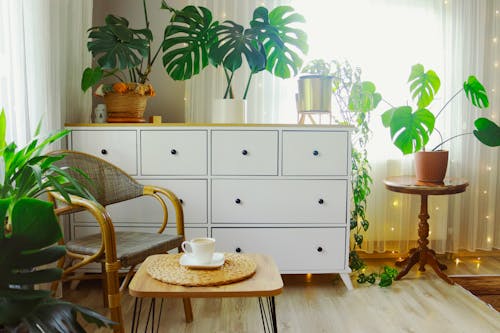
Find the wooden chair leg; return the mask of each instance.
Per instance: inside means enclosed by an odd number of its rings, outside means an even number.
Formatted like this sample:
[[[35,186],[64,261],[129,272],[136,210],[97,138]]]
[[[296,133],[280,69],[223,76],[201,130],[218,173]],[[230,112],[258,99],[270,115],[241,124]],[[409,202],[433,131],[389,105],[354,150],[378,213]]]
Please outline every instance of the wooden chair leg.
[[[124,322],[121,309],[121,299],[119,279],[118,272],[120,266],[118,262],[109,264],[105,264],[105,273],[104,280],[106,280],[106,285],[107,301],[108,307],[110,311],[111,319],[119,324],[114,327],[114,332],[124,333]]]
[[[193,321],[193,314],[192,309],[191,302],[190,298],[183,298],[183,302],[185,315],[185,319],[187,323],[189,323]]]
[[[102,289],[103,305],[104,307],[108,307],[108,296],[107,275],[105,262],[101,262],[101,279]]]

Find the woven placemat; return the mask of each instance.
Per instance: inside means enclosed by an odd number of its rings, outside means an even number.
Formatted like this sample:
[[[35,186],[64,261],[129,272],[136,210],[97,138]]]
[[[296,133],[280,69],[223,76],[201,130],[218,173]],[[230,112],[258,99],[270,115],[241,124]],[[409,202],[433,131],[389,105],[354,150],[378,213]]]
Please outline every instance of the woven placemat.
[[[154,257],[148,264],[147,269],[148,274],[155,279],[171,284],[186,286],[214,286],[228,284],[243,280],[252,276],[255,272],[256,268],[256,264],[254,260],[245,254],[225,253],[225,262],[220,268],[212,270],[192,269],[187,268],[180,265],[179,260],[182,254],[163,255]]]

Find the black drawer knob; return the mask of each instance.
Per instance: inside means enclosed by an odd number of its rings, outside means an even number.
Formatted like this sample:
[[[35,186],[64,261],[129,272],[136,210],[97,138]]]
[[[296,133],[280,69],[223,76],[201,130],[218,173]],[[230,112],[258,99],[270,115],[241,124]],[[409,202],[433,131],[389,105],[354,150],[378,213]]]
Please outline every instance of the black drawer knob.
[[[109,152],[105,149],[102,149],[101,152],[102,155],[107,155],[108,153]]]
[[[241,202],[241,201],[238,197],[236,200],[235,198],[235,203],[238,204],[242,203]]]
[[[245,157],[248,153],[249,152],[245,149],[242,150],[242,155],[245,155]]]
[[[184,203],[182,199],[179,199],[179,201],[182,205]]]
[[[243,252],[242,251],[240,247],[237,247],[235,250],[235,252],[239,253]]]
[[[324,200],[323,199],[319,199],[318,202],[319,204],[323,204],[324,202]]]
[[[314,150],[313,153],[314,156],[318,156],[319,155],[319,151],[318,150]]]
[[[317,252],[321,252],[319,253],[323,252],[323,248],[320,246],[318,247],[317,248]]]
[[[172,155],[176,155],[177,153],[176,149],[171,149],[171,151],[170,151]]]

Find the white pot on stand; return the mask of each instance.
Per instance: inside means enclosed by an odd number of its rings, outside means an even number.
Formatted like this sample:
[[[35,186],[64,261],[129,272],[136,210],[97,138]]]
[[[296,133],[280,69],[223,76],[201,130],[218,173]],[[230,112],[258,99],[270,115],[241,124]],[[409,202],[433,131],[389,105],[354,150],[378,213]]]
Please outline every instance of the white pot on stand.
[[[213,123],[229,123],[240,124],[246,122],[246,100],[240,99],[215,99],[212,104],[211,121]]]

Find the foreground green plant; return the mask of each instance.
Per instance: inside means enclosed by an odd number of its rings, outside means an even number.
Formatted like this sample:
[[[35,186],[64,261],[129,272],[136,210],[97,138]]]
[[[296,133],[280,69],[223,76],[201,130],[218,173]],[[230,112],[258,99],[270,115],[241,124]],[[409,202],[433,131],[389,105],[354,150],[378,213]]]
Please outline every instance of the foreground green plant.
[[[88,198],[92,198],[90,192],[71,176],[66,169],[60,168],[53,163],[65,157],[62,155],[46,155],[45,152],[49,145],[63,138],[69,134],[68,130],[58,131],[46,137],[40,137],[41,121],[37,126],[34,137],[26,146],[19,148],[15,142],[6,143],[6,117],[5,112],[2,108],[0,115],[0,155],[2,158],[2,164],[0,168],[0,198],[12,198],[14,203],[21,198],[26,197],[39,197],[48,191],[54,191],[60,193],[65,199],[70,200],[69,194],[74,194]],[[81,171],[74,169],[84,176]]]
[[[371,273],[367,275],[363,273],[360,273],[357,278],[357,282],[360,284],[368,283],[374,285],[378,280],[378,285],[381,287],[386,287],[391,286],[396,277],[397,277],[398,273],[397,269],[392,268],[386,265],[384,265],[379,273]]]
[[[52,164],[65,156],[59,155],[47,155],[43,152],[53,143],[67,135],[69,131],[60,131],[45,138],[39,138],[41,123],[37,127],[34,138],[25,146],[20,148],[13,142],[6,144],[6,117],[3,108],[0,117],[0,216],[0,289],[0,332],[85,332],[75,318],[79,312],[85,320],[100,326],[111,326],[114,322],[91,310],[68,302],[52,299],[48,290],[34,290],[35,285],[60,280],[63,271],[58,268],[43,268],[39,267],[53,263],[66,254],[65,247],[53,245],[61,239],[62,233],[52,204],[35,198],[49,191],[54,191],[59,193],[70,201],[70,193],[92,199],[91,194],[63,169]]]
[[[0,328],[9,332],[18,332],[24,329],[34,332],[84,332],[83,327],[78,323],[77,312],[87,321],[102,326],[111,327],[114,323],[105,317],[87,308],[67,302],[53,299],[48,290],[33,290],[34,285],[60,280],[63,271],[58,268],[35,268],[49,264],[64,256],[66,252],[64,246],[53,245],[63,236],[51,203],[31,198],[21,198],[15,201],[11,198],[0,199],[0,220],[8,222],[0,224],[0,248],[2,252],[0,256],[0,319]]]

